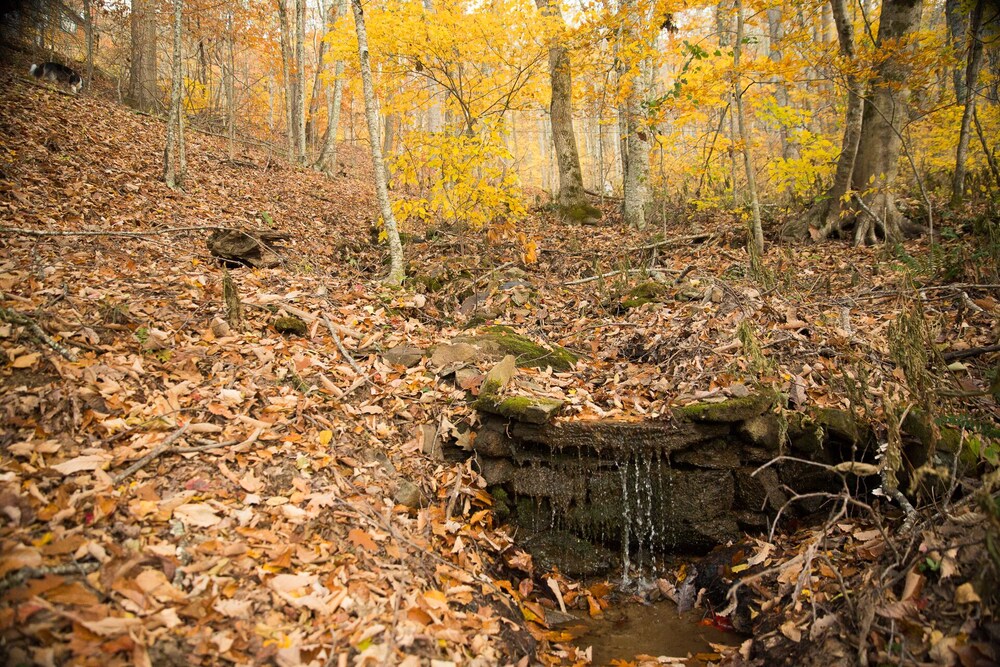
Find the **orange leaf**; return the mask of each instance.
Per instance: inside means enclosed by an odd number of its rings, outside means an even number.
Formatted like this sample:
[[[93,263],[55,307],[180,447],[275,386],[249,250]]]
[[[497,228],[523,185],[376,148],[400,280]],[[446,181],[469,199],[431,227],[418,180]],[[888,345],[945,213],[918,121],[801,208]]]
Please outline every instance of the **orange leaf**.
[[[364,549],[370,552],[374,553],[379,550],[378,546],[369,534],[361,529],[356,528],[349,531],[348,539],[356,546]]]

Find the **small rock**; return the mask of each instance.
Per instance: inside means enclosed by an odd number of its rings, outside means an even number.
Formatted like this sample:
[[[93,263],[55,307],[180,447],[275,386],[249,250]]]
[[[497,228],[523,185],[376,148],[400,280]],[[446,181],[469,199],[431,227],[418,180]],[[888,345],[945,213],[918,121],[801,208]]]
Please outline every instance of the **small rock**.
[[[222,318],[217,317],[213,319],[211,326],[211,331],[216,338],[228,337],[231,333],[230,325]]]
[[[462,342],[453,344],[442,344],[435,347],[432,353],[430,362],[433,368],[441,370],[451,370],[454,366],[467,363],[476,358],[479,353],[476,347],[467,343]]]
[[[277,317],[273,323],[275,330],[279,333],[286,335],[293,335],[304,336],[307,332],[307,325],[302,319],[292,316]]]
[[[610,570],[614,561],[614,556],[608,549],[585,541],[565,531],[547,531],[528,538],[523,545],[532,555],[535,562],[540,571],[547,571],[557,567],[561,572],[574,577],[600,576]]]
[[[501,458],[484,458],[480,459],[480,467],[481,475],[488,485],[502,484],[511,481],[517,475],[517,469],[511,461]]]
[[[389,364],[395,366],[402,366],[410,368],[419,364],[423,356],[423,350],[414,346],[404,345],[400,345],[386,351],[383,355],[383,359]]]
[[[405,506],[412,509],[419,509],[422,505],[423,495],[419,487],[407,480],[402,480],[394,496],[394,500],[396,504]]]
[[[496,395],[513,378],[517,371],[516,358],[512,355],[507,355],[487,373],[481,386],[481,395]]]

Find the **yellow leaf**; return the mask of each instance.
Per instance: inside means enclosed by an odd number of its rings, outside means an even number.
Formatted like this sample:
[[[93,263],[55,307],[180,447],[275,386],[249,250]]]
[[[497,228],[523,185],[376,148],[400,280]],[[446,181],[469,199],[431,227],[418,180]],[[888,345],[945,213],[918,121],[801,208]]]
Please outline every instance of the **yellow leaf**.
[[[324,430],[319,433],[319,443],[324,446],[328,445],[332,441],[333,434],[331,430]]]

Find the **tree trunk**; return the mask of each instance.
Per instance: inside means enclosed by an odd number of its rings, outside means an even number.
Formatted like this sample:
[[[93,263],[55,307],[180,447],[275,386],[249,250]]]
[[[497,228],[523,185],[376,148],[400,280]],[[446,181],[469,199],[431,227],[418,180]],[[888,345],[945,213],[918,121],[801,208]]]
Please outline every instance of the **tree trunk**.
[[[733,95],[735,102],[737,122],[738,126],[752,214],[749,229],[747,246],[751,259],[751,265],[756,268],[761,266],[764,250],[764,245],[759,200],[757,194],[749,132],[747,130],[742,102],[743,94],[741,78],[739,70],[744,30],[744,9],[742,0],[736,1],[737,20],[737,32],[733,47]]]
[[[944,11],[951,44],[956,52],[960,54],[964,51],[968,29],[969,20],[965,3],[961,0],[945,0]],[[952,71],[952,77],[957,103],[962,104],[966,99],[966,87],[964,74],[961,67],[955,67]]]
[[[389,198],[386,174],[379,141],[378,108],[373,85],[365,25],[361,0],[351,0],[355,23],[359,49],[360,70],[364,96],[366,117],[369,133],[377,197],[390,250],[390,271],[384,282],[393,286],[400,286],[405,276],[401,242]]]
[[[649,199],[648,183],[649,161],[649,132],[642,107],[646,79],[641,62],[627,64],[628,69],[619,75],[619,83],[627,88],[623,106],[627,157],[624,164],[624,192],[623,213],[626,224],[636,229],[644,229],[646,224],[645,212]],[[621,41],[625,44],[631,44],[639,39],[636,25],[641,19],[635,0],[623,0],[621,4],[622,18]]]
[[[227,128],[228,154],[231,161],[235,159],[235,111],[236,107],[235,100],[235,86],[234,29],[233,24],[234,18],[232,8],[226,14],[226,26],[227,30],[226,41],[227,50],[226,57],[226,64],[224,72],[226,94]]]
[[[599,212],[588,204],[586,200],[579,155],[573,124],[571,63],[567,49],[557,40],[553,40],[549,49],[549,59],[551,90],[550,112],[554,153],[558,162],[559,182],[558,204],[571,218],[600,217]],[[563,23],[558,0],[534,0],[543,16],[550,16]]]
[[[84,16],[87,27],[86,30],[86,55],[87,63],[86,80],[85,85],[89,86],[92,85],[94,70],[94,45],[95,19],[92,12],[91,0],[84,0]]]
[[[318,158],[314,167],[329,176],[334,175],[336,166],[337,154],[337,138],[341,112],[343,83],[342,79],[344,68],[343,61],[337,60],[334,66],[334,80],[332,94],[328,87],[327,94],[327,117],[328,121],[325,139]],[[343,0],[333,0],[329,9],[328,30],[332,30],[343,10]]]
[[[279,32],[282,60],[282,72],[284,80],[286,123],[287,158],[289,162],[294,162],[296,153],[295,108],[294,103],[295,96],[294,91],[292,37],[286,4],[287,0],[277,0],[277,5],[279,16]]]
[[[317,64],[312,86],[312,93],[309,99],[309,103],[306,116],[305,131],[306,146],[315,147],[316,143],[316,118],[319,108],[320,93],[322,81],[321,80],[321,74],[323,70],[323,61],[326,49],[326,41],[321,34],[319,44],[316,50],[317,56]],[[319,0],[320,16],[322,17],[326,15],[323,7],[322,0]]]
[[[776,64],[782,60],[781,44],[784,34],[782,23],[782,7],[777,7],[767,8],[767,15],[769,34],[769,59]],[[785,123],[779,121],[779,132],[783,159],[788,160],[799,159],[798,145],[789,140],[788,128]],[[788,108],[789,102],[787,87],[782,76],[776,75],[773,79],[775,99],[776,105],[780,108]]]
[[[180,187],[183,176],[183,164],[180,157],[182,149],[183,136],[181,127],[182,101],[182,87],[181,30],[182,0],[173,0],[174,19],[173,26],[172,87],[170,110],[167,128],[166,145],[164,153],[164,180],[168,187],[175,189]]]
[[[154,0],[133,0],[130,20],[132,44],[131,49],[131,63],[128,94],[128,102],[137,109],[149,112],[156,111],[158,99],[157,89],[156,50],[156,14]]]
[[[804,239],[811,235],[816,240],[827,239],[832,233],[840,231],[842,221],[840,216],[841,206],[845,196],[850,189],[855,160],[861,135],[864,101],[861,91],[862,82],[854,63],[856,52],[853,22],[848,12],[847,0],[832,0],[831,4],[839,42],[839,48],[846,72],[845,79],[848,98],[841,147],[833,182],[823,198],[804,216],[791,223],[782,231],[782,235],[793,238]]]
[[[861,135],[852,178],[853,187],[862,195],[864,205],[858,214],[854,238],[855,244],[875,241],[879,232],[887,241],[898,242],[912,225],[897,209],[892,189],[898,170],[898,160],[902,144],[902,130],[907,117],[907,103],[909,92],[906,81],[910,71],[904,57],[890,54],[878,63],[863,114]],[[922,0],[885,0],[882,6],[876,49],[898,49],[900,43],[918,27],[922,6]]]
[[[305,38],[305,13],[306,7],[305,0],[295,0],[295,43],[294,78],[296,83],[294,92],[295,116],[296,163],[304,164],[306,153],[305,130],[305,106],[304,102],[305,68],[304,42]]]
[[[969,21],[967,42],[969,51],[965,79],[965,106],[962,119],[956,158],[951,200],[951,207],[959,207],[963,201],[966,170],[966,162],[972,122],[976,104],[976,92],[983,53],[982,24],[985,0],[977,0]]]

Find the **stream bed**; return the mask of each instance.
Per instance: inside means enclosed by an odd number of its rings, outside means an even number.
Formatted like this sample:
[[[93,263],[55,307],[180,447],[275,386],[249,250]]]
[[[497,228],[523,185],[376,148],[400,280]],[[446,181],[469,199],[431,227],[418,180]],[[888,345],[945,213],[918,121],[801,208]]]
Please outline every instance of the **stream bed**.
[[[693,610],[679,616],[675,603],[667,601],[648,604],[620,604],[607,609],[602,618],[590,618],[586,611],[572,612],[579,619],[570,629],[577,638],[574,642],[580,648],[592,647],[592,664],[596,666],[611,665],[613,660],[636,661],[637,656],[666,657],[678,659],[665,664],[701,665],[718,656],[711,643],[738,646],[746,639],[738,633],[725,631],[704,622],[702,610]]]

